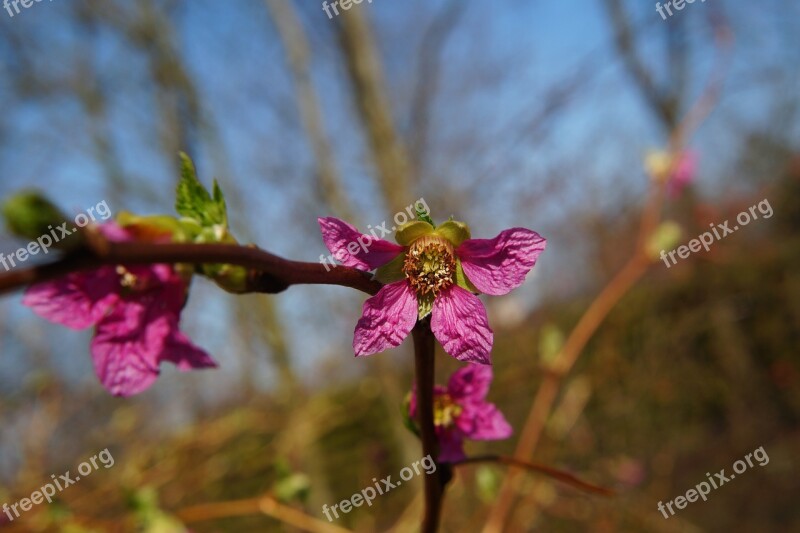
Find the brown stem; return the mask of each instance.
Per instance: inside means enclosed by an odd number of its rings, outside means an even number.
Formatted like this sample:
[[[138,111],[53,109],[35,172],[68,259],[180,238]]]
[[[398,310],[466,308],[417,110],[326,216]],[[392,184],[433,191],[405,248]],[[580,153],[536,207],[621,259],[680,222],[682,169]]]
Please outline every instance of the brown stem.
[[[424,456],[429,456],[437,463],[437,470],[432,474],[425,476],[424,481],[425,511],[421,531],[425,533],[435,533],[438,529],[444,490],[450,476],[450,469],[448,465],[438,464],[438,443],[435,432],[433,406],[434,394],[435,366],[435,340],[430,327],[430,323],[427,319],[418,322],[412,332],[414,342],[417,404],[417,414],[421,437]]]
[[[54,279],[75,271],[94,269],[104,265],[168,263],[211,264],[231,264],[251,268],[244,292],[278,293],[295,284],[331,284],[354,288],[374,295],[382,285],[372,279],[369,274],[350,267],[288,260],[255,247],[224,244],[159,244],[140,242],[110,242],[96,236],[87,235],[86,244],[81,248],[70,252],[55,262],[0,274],[0,295],[32,284]]]
[[[266,495],[261,497],[234,501],[206,503],[184,508],[177,512],[178,518],[185,523],[193,523],[213,520],[224,518],[262,514],[269,516],[283,523],[310,533],[350,533],[347,529],[320,520],[307,515],[298,510],[281,503],[271,496]]]
[[[480,463],[494,462],[508,465],[512,467],[523,469],[543,474],[579,489],[601,495],[610,496],[614,494],[612,490],[588,483],[567,472],[562,471],[548,466],[519,459],[513,457],[494,455],[483,455],[470,457],[454,463],[453,466],[459,466]]]

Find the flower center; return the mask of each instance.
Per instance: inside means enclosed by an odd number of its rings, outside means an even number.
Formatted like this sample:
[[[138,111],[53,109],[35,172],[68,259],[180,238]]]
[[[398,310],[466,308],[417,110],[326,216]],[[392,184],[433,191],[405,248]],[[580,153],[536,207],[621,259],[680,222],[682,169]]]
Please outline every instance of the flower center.
[[[452,285],[456,267],[456,263],[452,244],[445,239],[437,236],[426,236],[418,239],[411,244],[403,265],[403,271],[411,285],[418,295],[423,296],[430,294],[437,296],[438,292]]]
[[[142,276],[135,274],[122,265],[117,265],[115,270],[119,277],[119,283],[122,289],[122,294],[131,294],[145,291],[151,287],[151,280],[146,276]]]
[[[460,415],[463,409],[461,406],[455,403],[450,395],[446,394],[437,394],[434,398],[434,426],[447,427],[454,425],[454,420]]]

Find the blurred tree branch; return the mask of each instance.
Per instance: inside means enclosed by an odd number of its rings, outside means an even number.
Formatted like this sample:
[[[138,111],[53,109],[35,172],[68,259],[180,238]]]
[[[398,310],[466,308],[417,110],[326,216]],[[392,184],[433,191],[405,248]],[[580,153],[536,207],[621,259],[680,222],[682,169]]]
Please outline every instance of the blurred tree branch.
[[[354,100],[367,133],[367,137],[377,169],[380,187],[390,210],[398,211],[408,204],[412,196],[409,180],[410,165],[406,149],[396,131],[383,79],[382,69],[374,39],[363,9],[352,9],[337,17],[342,20],[339,29],[339,42],[344,55],[353,89]]]
[[[416,73],[416,83],[412,98],[410,128],[411,177],[414,184],[419,183],[425,164],[429,141],[429,125],[432,112],[432,105],[438,92],[442,70],[442,56],[445,45],[467,7],[464,3],[458,0],[450,0],[428,27],[422,38],[418,55],[419,61]]]
[[[714,19],[716,44],[721,53],[711,77],[694,106],[671,130],[669,150],[672,155],[672,163],[661,176],[652,176],[648,198],[640,214],[639,233],[636,247],[628,260],[591,303],[570,333],[551,366],[545,370],[543,380],[533,400],[516,448],[514,458],[525,461],[533,455],[560,390],[563,380],[570,372],[587,344],[609,314],[628,292],[646,273],[651,262],[646,251],[646,243],[660,222],[667,179],[674,170],[678,162],[677,155],[682,152],[689,139],[715,106],[718,100],[727,67],[727,52],[731,43],[731,34],[723,19]],[[512,510],[520,480],[513,470],[504,480],[497,500],[483,528],[483,533],[495,533],[501,531],[507,517]]]
[[[286,51],[287,59],[297,93],[297,102],[304,128],[309,139],[316,163],[317,176],[319,181],[319,189],[326,204],[330,206],[336,216],[357,223],[353,210],[347,197],[342,190],[341,180],[338,173],[332,148],[325,129],[322,111],[309,71],[310,57],[310,48],[304,31],[291,3],[284,0],[265,0]]]

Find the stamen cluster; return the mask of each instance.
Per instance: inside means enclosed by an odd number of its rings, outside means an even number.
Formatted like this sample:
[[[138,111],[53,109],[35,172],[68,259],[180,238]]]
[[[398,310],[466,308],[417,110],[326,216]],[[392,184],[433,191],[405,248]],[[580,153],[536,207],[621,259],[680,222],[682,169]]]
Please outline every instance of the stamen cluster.
[[[446,394],[438,394],[434,396],[434,425],[438,427],[448,427],[452,425],[457,417],[460,415],[463,409],[460,405],[456,403],[450,395],[445,393]]]
[[[426,236],[420,238],[411,244],[403,265],[403,271],[412,287],[420,296],[434,295],[434,297],[442,290],[452,285],[456,269],[456,261],[452,245],[449,241],[437,236]]]

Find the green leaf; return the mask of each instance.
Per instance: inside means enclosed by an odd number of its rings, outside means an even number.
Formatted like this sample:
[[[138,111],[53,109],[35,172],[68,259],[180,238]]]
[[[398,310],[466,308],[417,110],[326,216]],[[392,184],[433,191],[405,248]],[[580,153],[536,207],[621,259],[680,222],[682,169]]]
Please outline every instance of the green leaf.
[[[227,227],[227,208],[225,199],[221,189],[218,184],[217,180],[215,178],[213,181],[213,200],[221,214],[223,220],[222,224]]]
[[[429,211],[416,204],[415,205],[415,209],[417,220],[421,221],[426,222],[435,228],[435,223],[429,215]]]
[[[213,198],[199,180],[193,163],[187,154],[180,152],[181,166],[181,178],[177,186],[175,210],[182,216],[195,220],[204,226],[220,225],[227,228],[227,219],[226,204],[221,190],[215,180],[213,186]]]

